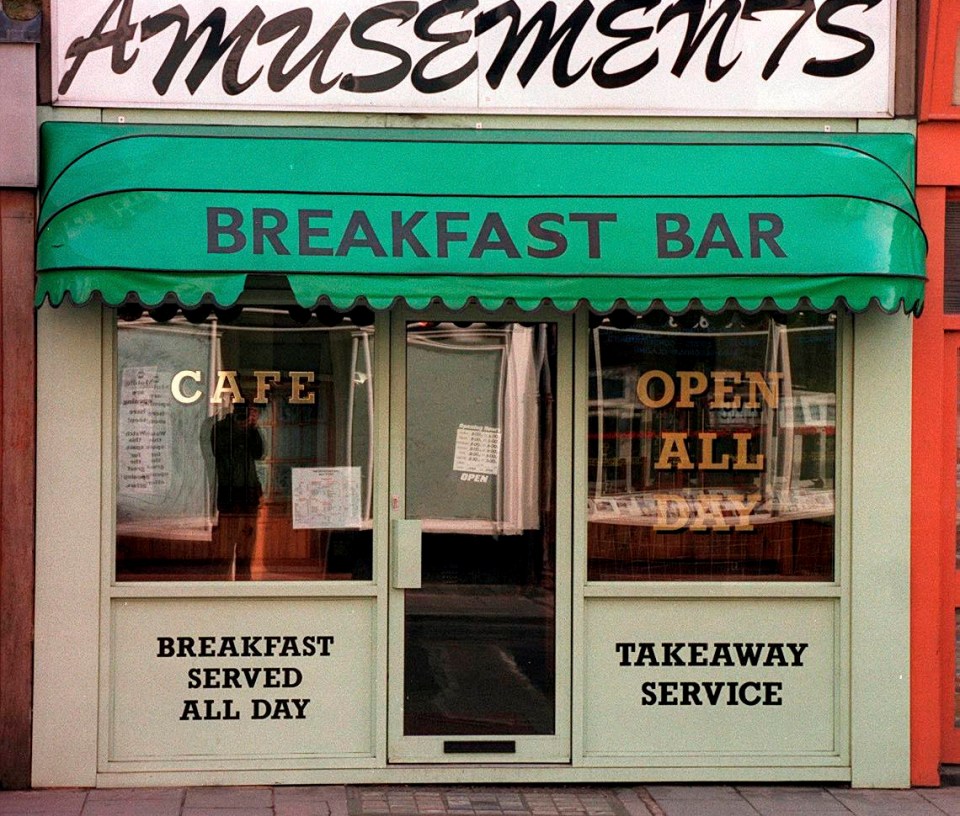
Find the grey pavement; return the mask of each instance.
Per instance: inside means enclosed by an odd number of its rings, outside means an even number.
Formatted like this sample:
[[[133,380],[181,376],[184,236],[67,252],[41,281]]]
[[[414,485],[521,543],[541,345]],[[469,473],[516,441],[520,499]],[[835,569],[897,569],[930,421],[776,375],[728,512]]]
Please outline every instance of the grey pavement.
[[[835,814],[877,816],[960,816],[960,787],[869,790],[830,786],[708,785],[653,785],[637,786],[548,786],[354,785],[215,787],[0,791],[0,816],[701,816],[831,816]]]

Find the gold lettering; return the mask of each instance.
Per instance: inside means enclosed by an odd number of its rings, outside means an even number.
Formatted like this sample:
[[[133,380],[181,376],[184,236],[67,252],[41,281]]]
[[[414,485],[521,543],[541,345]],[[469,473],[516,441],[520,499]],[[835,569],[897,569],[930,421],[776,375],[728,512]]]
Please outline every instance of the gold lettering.
[[[656,523],[653,529],[657,532],[675,531],[685,528],[689,519],[689,508],[686,500],[682,495],[670,494],[659,494],[655,496],[656,510]],[[673,508],[673,514],[669,511]]]
[[[784,376],[783,372],[737,371],[721,370],[709,372],[691,371],[678,371],[674,377],[662,370],[645,371],[638,379],[636,391],[639,402],[649,408],[662,408],[672,401],[677,394],[676,408],[691,408],[695,406],[694,398],[706,393],[711,389],[711,402],[709,407],[714,410],[746,408],[754,409],[765,405],[773,409],[779,408],[780,385]],[[659,380],[663,389],[663,397],[655,398],[651,393],[651,383]],[[746,382],[748,386],[747,399],[736,393],[736,386]]]
[[[645,373],[638,378],[636,389],[637,397],[641,404],[649,408],[661,408],[673,400],[675,388],[672,378],[665,372],[660,370],[652,370]],[[649,382],[654,379],[658,379],[663,383],[664,395],[658,400],[653,398],[649,392]]]
[[[266,395],[270,388],[271,384],[279,381],[281,376],[280,371],[253,371],[257,381],[257,387],[256,396],[253,401],[255,404],[264,404],[268,403],[268,399]]]
[[[734,409],[739,408],[742,402],[742,398],[734,393],[733,386],[742,382],[741,373],[732,371],[714,371],[712,377],[714,382],[713,397],[711,408],[715,410],[724,409]]]
[[[291,382],[291,396],[289,402],[292,404],[314,404],[316,396],[315,392],[306,393],[306,388],[307,384],[313,383],[315,379],[315,373],[311,371],[291,371],[289,374]]]
[[[189,395],[185,394],[182,389],[182,384],[185,379],[191,379],[199,384],[201,379],[201,372],[198,370],[184,370],[175,374],[171,382],[171,392],[173,397],[180,403],[189,405],[199,400],[202,396],[202,392],[199,388]]]
[[[717,495],[703,494],[701,498],[694,502],[695,517],[689,527],[690,531],[699,532],[710,530],[728,532],[730,528],[723,513],[723,496]]]
[[[217,385],[210,398],[210,404],[223,404],[223,397],[226,392],[230,392],[232,403],[241,404],[245,403],[237,381],[237,371],[219,371]]]
[[[754,462],[749,461],[748,443],[753,437],[752,433],[744,432],[734,433],[733,436],[737,443],[737,451],[733,466],[733,470],[747,470],[762,471],[764,468],[764,463],[765,459],[763,454],[758,454]]]
[[[673,532],[686,529],[692,532],[748,532],[754,529],[751,520],[754,511],[761,499],[761,494],[702,494],[696,499],[689,499],[680,494],[664,493],[654,495],[656,512],[653,530],[657,532]]]
[[[701,444],[700,461],[698,467],[701,470],[726,470],[730,469],[730,462],[731,458],[729,454],[723,454],[718,462],[714,460],[714,443],[718,435],[714,433],[703,432],[698,434]]]
[[[784,376],[782,372],[767,372],[765,376],[763,372],[745,372],[749,386],[749,395],[744,407],[751,408],[757,408],[762,405],[757,398],[758,392],[762,395],[764,404],[776,410],[779,404],[779,385]]]
[[[689,408],[695,405],[690,397],[702,394],[707,390],[707,378],[704,373],[696,371],[679,371],[676,376],[680,383],[680,397],[676,403],[676,407],[681,408]]]
[[[686,447],[687,434],[682,432],[663,432],[661,436],[663,443],[659,457],[654,467],[658,470],[666,470],[675,468],[671,463],[672,459],[677,459],[676,469],[683,470],[693,469],[694,467]]]

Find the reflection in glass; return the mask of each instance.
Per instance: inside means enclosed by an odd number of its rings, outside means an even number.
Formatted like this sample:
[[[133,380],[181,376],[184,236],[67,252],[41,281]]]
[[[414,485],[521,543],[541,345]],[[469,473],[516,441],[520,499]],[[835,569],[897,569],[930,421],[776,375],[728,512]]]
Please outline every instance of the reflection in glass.
[[[405,591],[404,734],[409,735],[493,735],[555,733],[555,515],[554,488],[556,335],[554,325],[476,324],[465,326],[411,323],[407,329],[406,516],[422,520],[422,589]]]
[[[589,580],[831,580],[834,573],[834,471],[836,419],[836,317],[812,314],[743,316],[732,314],[672,317],[655,313],[619,329],[606,320],[592,331],[589,428],[588,573]]]
[[[335,327],[293,321],[285,309],[246,308],[240,318],[226,325],[213,317],[195,324],[179,317],[162,324],[148,318],[118,322],[116,566],[117,580],[273,580],[370,579],[372,575],[372,376],[373,330],[345,322]]]

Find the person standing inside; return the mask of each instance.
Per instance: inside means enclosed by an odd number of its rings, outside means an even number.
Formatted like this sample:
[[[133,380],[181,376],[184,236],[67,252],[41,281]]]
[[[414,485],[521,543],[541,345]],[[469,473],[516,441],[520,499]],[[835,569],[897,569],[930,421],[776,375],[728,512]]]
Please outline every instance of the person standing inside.
[[[211,445],[214,455],[216,474],[216,502],[219,515],[216,533],[222,549],[232,553],[234,565],[234,580],[249,580],[251,576],[251,562],[256,535],[257,516],[263,491],[255,463],[263,457],[264,449],[263,437],[258,427],[259,409],[241,404],[234,404],[232,412],[214,423],[211,432]]]

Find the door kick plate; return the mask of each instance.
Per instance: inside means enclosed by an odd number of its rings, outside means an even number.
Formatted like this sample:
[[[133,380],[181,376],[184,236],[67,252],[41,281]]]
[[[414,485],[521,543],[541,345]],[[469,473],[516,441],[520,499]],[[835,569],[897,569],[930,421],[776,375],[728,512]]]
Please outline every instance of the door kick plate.
[[[467,740],[444,740],[444,754],[470,754],[485,753],[516,754],[516,742],[512,740],[487,740],[483,741]]]

